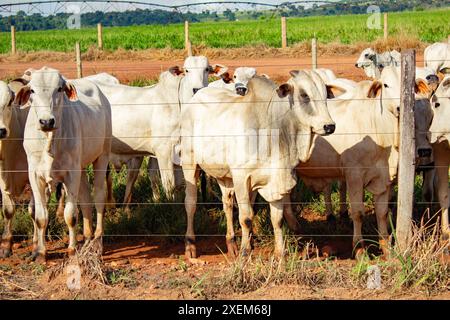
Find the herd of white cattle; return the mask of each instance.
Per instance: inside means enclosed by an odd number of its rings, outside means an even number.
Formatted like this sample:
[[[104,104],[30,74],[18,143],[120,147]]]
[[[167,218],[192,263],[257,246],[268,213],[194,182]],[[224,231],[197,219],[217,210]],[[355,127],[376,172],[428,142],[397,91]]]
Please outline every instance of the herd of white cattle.
[[[34,226],[32,258],[45,262],[46,252],[45,238],[48,221],[48,201],[52,192],[63,186],[60,206],[69,230],[69,254],[75,253],[78,205],[83,216],[83,233],[85,241],[98,241],[101,245],[105,204],[113,202],[110,166],[117,170],[125,163],[128,168],[128,178],[124,204],[131,203],[131,192],[144,156],[151,156],[150,166],[159,172],[161,184],[169,199],[173,199],[176,186],[185,185],[185,207],[187,215],[186,258],[196,258],[194,223],[197,200],[197,182],[201,169],[220,186],[227,223],[226,239],[228,252],[234,255],[238,254],[233,225],[233,205],[236,198],[239,211],[239,222],[242,229],[241,255],[250,251],[254,200],[258,192],[269,204],[275,239],[275,255],[282,256],[285,250],[281,224],[284,216],[290,228],[299,231],[299,225],[290,205],[290,193],[299,178],[316,191],[326,191],[327,213],[331,213],[331,183],[339,180],[341,187],[341,212],[345,211],[347,192],[354,229],[353,243],[362,245],[362,218],[365,211],[363,199],[365,189],[373,193],[381,247],[384,251],[388,246],[388,207],[392,186],[396,178],[399,158],[400,54],[395,51],[379,54],[371,49],[365,49],[356,63],[356,67],[363,68],[370,80],[360,82],[339,78],[330,69],[292,70],[288,82],[278,85],[266,75],[259,75],[254,68],[238,67],[231,76],[224,65],[211,65],[205,56],[189,56],[182,67],[173,67],[161,73],[158,84],[147,87],[134,87],[121,84],[114,76],[104,73],[73,80],[67,79],[56,70],[47,67],[26,70],[23,76],[8,83],[0,81],[0,183],[4,224],[0,257],[7,257],[11,254],[12,236],[11,224],[17,203],[22,200],[27,184],[31,186],[32,194],[28,207]],[[445,238],[449,236],[448,216],[449,196],[448,184],[450,117],[450,75],[450,44],[436,43],[425,49],[425,65],[416,72],[415,133],[417,166],[424,166],[424,192],[431,202],[434,187],[442,212],[442,231]],[[85,170],[91,163],[94,170],[93,193]],[[96,209],[96,228],[93,234],[92,203]],[[208,84],[209,75],[214,75],[220,79]],[[152,182],[159,178],[153,174]]]

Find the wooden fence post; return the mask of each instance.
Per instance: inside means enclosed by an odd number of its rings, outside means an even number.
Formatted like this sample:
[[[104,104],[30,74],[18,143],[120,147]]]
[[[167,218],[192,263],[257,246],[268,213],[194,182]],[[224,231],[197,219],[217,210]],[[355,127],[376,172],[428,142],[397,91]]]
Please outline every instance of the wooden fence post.
[[[287,46],[287,32],[286,21],[286,17],[281,17],[281,38],[282,48],[286,48]]]
[[[448,35],[448,42],[450,45],[450,35]]]
[[[384,13],[384,40],[387,40],[388,36],[388,13]]]
[[[81,56],[80,43],[77,41],[75,45],[76,58],[77,74],[77,78],[82,78],[82,67]]]
[[[100,23],[98,23],[97,26],[98,43],[98,49],[103,50],[103,41],[102,24]]]
[[[187,53],[188,56],[193,56],[192,50],[192,46],[190,41],[188,41],[187,44],[187,49],[186,47]]]
[[[15,34],[16,34],[15,30],[15,26],[12,25],[11,28],[11,54],[15,55],[16,53],[16,38]]]
[[[317,39],[314,37],[312,40],[312,69],[317,69]]]
[[[187,51],[190,46],[189,29],[189,21],[186,20],[185,23],[184,27],[185,35],[185,48]]]
[[[400,134],[400,146],[398,174],[398,207],[397,214],[396,233],[398,245],[401,250],[407,249],[411,235],[414,189],[415,166],[414,162],[415,158],[415,143],[414,136],[415,132],[414,113],[415,96],[414,91],[415,82],[416,54],[414,50],[409,49],[402,52],[401,67],[400,115],[400,122],[399,126]]]

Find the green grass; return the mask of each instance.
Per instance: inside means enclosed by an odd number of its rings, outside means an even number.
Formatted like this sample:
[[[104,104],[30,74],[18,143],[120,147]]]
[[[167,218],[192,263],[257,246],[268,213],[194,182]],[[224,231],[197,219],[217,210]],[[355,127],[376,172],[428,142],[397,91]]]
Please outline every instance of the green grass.
[[[271,47],[280,47],[280,20],[278,16],[271,19],[228,22],[214,22],[192,23],[190,27],[190,39],[195,46],[201,44],[215,48],[232,48],[264,44]],[[315,34],[321,43],[337,42],[349,44],[361,41],[373,41],[383,35],[383,29],[370,30],[366,26],[367,15],[343,15],[341,16],[320,16],[288,19],[288,41],[289,45],[311,39]],[[119,48],[130,50],[138,50],[152,48],[175,48],[179,49],[184,47],[184,28],[183,24],[115,27],[104,28],[104,49],[109,50],[115,50]],[[389,29],[390,35],[405,35],[414,37],[424,42],[433,42],[445,40],[450,32],[450,9],[394,13],[389,13]],[[73,50],[76,41],[81,41],[82,51],[86,51],[91,46],[96,45],[97,35],[95,28],[83,28],[79,30],[60,30],[17,32],[17,50],[24,52],[39,51],[44,50],[65,52]],[[6,53],[10,51],[10,35],[7,31],[0,34],[0,53]]]

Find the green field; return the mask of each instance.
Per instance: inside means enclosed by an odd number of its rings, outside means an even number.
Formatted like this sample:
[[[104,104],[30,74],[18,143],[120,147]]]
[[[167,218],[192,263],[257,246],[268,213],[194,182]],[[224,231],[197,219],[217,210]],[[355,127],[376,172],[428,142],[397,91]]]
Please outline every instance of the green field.
[[[252,20],[246,21],[193,23],[190,27],[190,36],[193,44],[216,48],[232,48],[264,44],[271,47],[280,47],[280,19],[276,17],[271,19]],[[321,43],[338,42],[345,44],[350,44],[360,41],[372,41],[384,35],[382,29],[368,29],[365,24],[369,15],[347,15],[343,16],[320,16],[301,18],[288,18],[288,41],[290,45],[310,39],[315,35]],[[130,50],[136,50],[152,48],[184,48],[184,24],[175,24],[173,25],[163,25],[116,27],[104,28],[104,48],[111,51],[120,48]],[[394,13],[389,14],[389,29],[390,35],[406,35],[428,43],[445,40],[450,32],[450,9]],[[97,36],[95,28],[83,28],[79,30],[58,30],[17,32],[17,50],[24,52],[47,50],[64,52],[73,50],[75,41],[81,41],[83,52],[89,47],[96,44]],[[10,35],[7,31],[0,34],[0,53],[6,53],[10,51]]]

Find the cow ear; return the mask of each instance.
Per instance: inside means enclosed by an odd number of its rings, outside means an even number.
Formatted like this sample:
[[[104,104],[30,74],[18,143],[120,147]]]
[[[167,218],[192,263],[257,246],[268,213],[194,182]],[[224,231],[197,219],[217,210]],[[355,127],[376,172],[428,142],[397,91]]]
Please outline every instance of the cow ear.
[[[184,73],[180,68],[179,66],[172,66],[174,67],[170,67],[169,70],[170,73],[175,76],[179,76],[179,75]]]
[[[14,100],[14,104],[20,107],[21,107],[27,104],[29,100],[31,92],[31,88],[27,86],[23,86],[15,95]]]
[[[415,88],[414,86],[415,93],[421,96],[428,98],[430,98],[433,92],[431,89],[423,79],[416,79]]]
[[[278,95],[280,98],[284,98],[290,94],[293,93],[293,87],[289,84],[286,83],[281,85],[276,89]]]
[[[66,82],[64,86],[64,90],[66,94],[70,101],[75,101],[78,99],[77,94],[76,88],[75,87],[72,83],[68,82]]]
[[[288,73],[293,77],[295,77],[299,74],[299,70],[292,70]]]
[[[374,98],[378,96],[381,92],[382,87],[382,83],[378,81],[374,81],[369,89],[367,96],[369,98]]]
[[[442,87],[447,89],[450,85],[450,78],[448,78],[443,81],[441,85]]]
[[[336,98],[340,96],[345,93],[346,93],[346,90],[343,88],[333,85],[326,85],[327,95],[327,99],[331,99]]]
[[[227,84],[231,82],[232,82],[233,79],[231,77],[229,73],[230,72],[226,72],[224,73],[220,76],[225,83]]]
[[[219,77],[223,74],[228,71],[228,67],[225,66],[220,64],[215,64],[209,67],[209,73],[215,75],[213,76]]]

